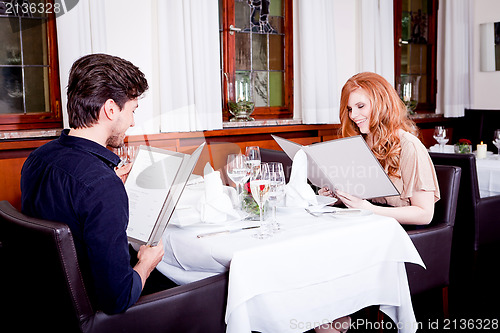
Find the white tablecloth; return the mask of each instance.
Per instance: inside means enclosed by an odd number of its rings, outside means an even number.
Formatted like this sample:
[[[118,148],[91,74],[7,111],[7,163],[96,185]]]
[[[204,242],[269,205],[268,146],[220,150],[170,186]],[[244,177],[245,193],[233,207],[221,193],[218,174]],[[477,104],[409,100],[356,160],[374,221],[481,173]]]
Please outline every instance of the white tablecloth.
[[[476,163],[478,179],[478,184],[481,197],[485,197],[497,195],[500,195],[500,159],[498,155],[492,152],[488,151],[487,153],[487,157],[483,159],[476,159]],[[454,145],[447,145],[443,148],[445,153],[454,153]],[[434,152],[440,152],[438,145],[434,145],[429,148],[429,151]]]
[[[478,159],[476,160],[478,179],[480,194],[481,197],[484,197],[496,195],[500,195],[500,160],[496,154],[495,155],[489,154],[486,159]]]
[[[411,303],[404,262],[424,264],[404,229],[394,219],[375,215],[352,217],[340,217],[325,216],[317,218],[311,216],[301,209],[278,208],[278,218],[284,230],[270,239],[262,240],[251,237],[256,229],[197,239],[196,234],[218,230],[213,227],[168,228],[164,236],[165,256],[158,269],[179,283],[187,283],[211,275],[230,270],[227,308],[226,313],[227,332],[249,332],[253,330],[267,332],[301,332],[351,313],[370,305],[380,304],[382,310],[398,324],[402,332],[415,332],[415,319]],[[244,222],[235,222],[229,227],[233,228]]]

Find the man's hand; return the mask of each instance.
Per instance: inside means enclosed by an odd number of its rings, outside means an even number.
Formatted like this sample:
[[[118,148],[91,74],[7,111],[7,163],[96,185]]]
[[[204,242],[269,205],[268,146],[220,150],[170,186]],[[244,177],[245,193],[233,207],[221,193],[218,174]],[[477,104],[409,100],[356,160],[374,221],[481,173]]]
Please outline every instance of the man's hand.
[[[129,163],[119,168],[116,168],[115,171],[117,175],[121,178],[122,182],[125,182],[132,167],[132,163]]]
[[[162,240],[155,246],[142,245],[139,249],[139,251],[137,255],[138,261],[134,268],[140,276],[142,281],[142,287],[144,288],[145,281],[153,270],[162,259],[164,254],[164,250]]]

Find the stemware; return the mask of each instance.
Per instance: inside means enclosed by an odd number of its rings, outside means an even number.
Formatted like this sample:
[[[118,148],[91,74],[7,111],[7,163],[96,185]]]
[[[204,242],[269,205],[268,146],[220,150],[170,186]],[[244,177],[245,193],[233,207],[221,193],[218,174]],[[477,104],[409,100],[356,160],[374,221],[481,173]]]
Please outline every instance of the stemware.
[[[438,143],[440,148],[440,152],[444,152],[444,147],[445,145],[449,140],[448,136],[447,131],[444,126],[435,126],[434,134],[433,137],[437,142]]]
[[[249,179],[251,170],[248,164],[246,155],[240,154],[229,154],[227,158],[227,162],[226,171],[228,176],[236,185],[238,196],[238,205],[241,209],[241,203],[242,185]]]
[[[495,130],[493,139],[493,143],[497,148],[497,158],[500,158],[500,129],[496,129],[498,130]]]
[[[115,152],[120,158],[120,163],[118,164],[118,168],[122,167],[134,161],[136,155],[138,150],[138,147],[134,146],[123,146],[118,148],[117,148]]]
[[[246,150],[247,162],[252,170],[252,173],[255,173],[259,167],[261,163],[261,159],[260,150],[258,146],[248,146],[250,147],[246,147]]]
[[[270,179],[269,198],[268,200],[270,205],[272,208],[272,219],[271,228],[273,232],[279,231],[281,227],[276,218],[276,212],[277,206],[285,196],[285,177],[282,163],[278,162],[270,162],[267,163],[269,170]]]
[[[259,214],[260,224],[259,233],[253,235],[257,238],[262,239],[267,238],[272,236],[267,225],[264,223],[263,212],[264,206],[269,197],[270,178],[269,169],[268,165],[265,163],[260,165],[260,168],[251,174],[250,179],[250,187],[252,195],[259,207]]]

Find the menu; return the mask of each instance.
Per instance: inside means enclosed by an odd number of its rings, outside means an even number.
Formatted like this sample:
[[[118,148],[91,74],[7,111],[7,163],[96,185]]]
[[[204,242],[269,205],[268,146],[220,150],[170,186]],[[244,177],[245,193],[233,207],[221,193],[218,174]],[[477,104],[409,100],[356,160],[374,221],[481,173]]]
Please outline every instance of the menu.
[[[190,155],[147,146],[140,146],[132,168],[125,183],[125,188],[129,198],[129,221],[127,229],[127,234],[129,241],[153,246],[158,243],[171,217],[179,199],[204,147],[204,142]]]
[[[275,140],[292,160],[298,150],[303,149],[308,157],[308,178],[312,184],[321,188],[326,186],[332,190],[338,189],[345,192],[363,199],[399,195],[398,191],[364,140],[361,135],[322,142],[304,146],[277,136],[272,135]]]

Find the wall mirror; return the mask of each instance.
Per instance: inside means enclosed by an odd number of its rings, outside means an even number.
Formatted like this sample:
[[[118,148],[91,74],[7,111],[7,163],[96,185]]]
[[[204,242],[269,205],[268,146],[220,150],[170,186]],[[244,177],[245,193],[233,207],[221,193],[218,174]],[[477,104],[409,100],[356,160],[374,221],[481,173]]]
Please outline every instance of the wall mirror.
[[[500,22],[492,22],[480,24],[480,71],[500,71]]]

